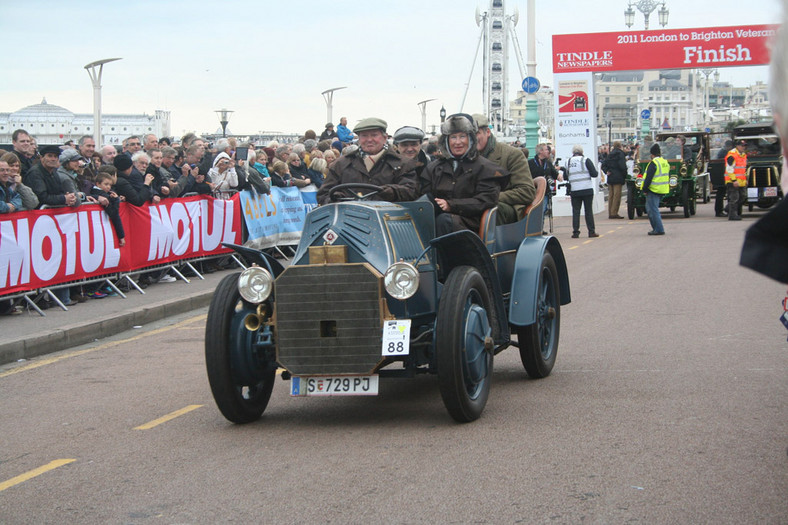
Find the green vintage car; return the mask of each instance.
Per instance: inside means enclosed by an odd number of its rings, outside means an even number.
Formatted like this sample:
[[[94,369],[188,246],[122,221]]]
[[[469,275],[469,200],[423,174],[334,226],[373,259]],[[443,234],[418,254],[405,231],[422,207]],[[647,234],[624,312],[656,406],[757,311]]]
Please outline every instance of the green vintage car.
[[[660,207],[666,207],[673,211],[678,207],[682,207],[686,218],[695,215],[697,202],[708,202],[710,198],[710,190],[708,169],[709,159],[709,142],[708,133],[700,132],[665,132],[657,135],[655,140],[647,138],[640,147],[634,176],[629,176],[627,182],[627,204],[628,218],[633,220],[636,216],[642,216],[645,210],[645,196],[641,190],[642,181],[651,158],[650,149],[655,142],[659,144],[663,157],[670,165],[669,192],[661,198]],[[680,143],[676,138],[680,135],[686,136],[687,152],[682,151]]]

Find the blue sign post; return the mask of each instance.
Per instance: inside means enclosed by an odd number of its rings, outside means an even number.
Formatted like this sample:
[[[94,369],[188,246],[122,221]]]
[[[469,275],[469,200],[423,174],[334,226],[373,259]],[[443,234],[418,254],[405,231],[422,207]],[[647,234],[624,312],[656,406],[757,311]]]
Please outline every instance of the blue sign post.
[[[534,94],[538,92],[541,86],[539,80],[535,77],[529,77],[531,76],[525,78],[522,82],[522,87],[524,92],[528,94]]]
[[[640,114],[641,120],[641,140],[650,135],[650,127],[651,111],[647,109],[643,109]]]

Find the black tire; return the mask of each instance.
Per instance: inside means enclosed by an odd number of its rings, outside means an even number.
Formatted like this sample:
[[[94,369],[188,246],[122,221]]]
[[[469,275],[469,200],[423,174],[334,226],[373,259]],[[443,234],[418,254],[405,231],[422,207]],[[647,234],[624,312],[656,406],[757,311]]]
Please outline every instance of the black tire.
[[[255,335],[244,327],[244,320],[248,314],[254,313],[256,309],[243,301],[237,288],[239,273],[235,273],[224,278],[217,287],[210,305],[206,323],[205,346],[206,367],[212,394],[219,409],[226,419],[232,422],[242,424],[259,420],[269,401],[275,378],[277,366],[275,362],[260,361],[251,351]]]
[[[644,214],[644,208],[640,207],[636,208],[636,213],[638,217],[642,217]]]
[[[517,334],[521,361],[526,371],[531,378],[536,379],[547,377],[551,372],[554,366],[557,354],[560,331],[560,293],[558,275],[555,263],[550,253],[545,252],[541,264],[540,277],[537,292],[537,305],[536,322],[531,325],[517,328]]]
[[[635,185],[632,183],[628,183],[627,188],[627,214],[629,220],[633,220],[635,216],[635,206],[634,202],[635,196]]]
[[[490,305],[489,293],[483,278],[475,268],[468,266],[459,266],[451,271],[444,285],[437,312],[436,329],[436,356],[439,387],[444,404],[452,418],[459,422],[470,422],[479,418],[488,400],[493,368],[493,348],[485,348],[485,339],[491,342]]]
[[[683,184],[682,189],[682,204],[684,216],[685,218],[689,218],[691,214],[690,205],[690,189],[689,184]]]
[[[752,203],[748,203],[748,211],[751,212],[754,210],[754,204]],[[740,206],[739,215],[741,215],[741,208]]]

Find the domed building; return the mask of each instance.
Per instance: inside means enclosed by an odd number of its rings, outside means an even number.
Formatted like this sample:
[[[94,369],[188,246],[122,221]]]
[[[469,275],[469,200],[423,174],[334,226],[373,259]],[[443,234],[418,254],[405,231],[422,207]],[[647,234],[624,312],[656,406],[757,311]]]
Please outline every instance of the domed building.
[[[92,114],[76,114],[63,107],[48,103],[45,97],[41,103],[27,106],[12,113],[0,113],[0,144],[11,144],[13,131],[22,128],[35,137],[38,144],[62,144],[69,140],[78,140],[82,135],[94,135],[94,123]],[[106,144],[119,145],[127,136],[154,133],[157,137],[170,136],[170,111],[156,110],[154,115],[112,114],[102,114],[102,138],[100,146]]]

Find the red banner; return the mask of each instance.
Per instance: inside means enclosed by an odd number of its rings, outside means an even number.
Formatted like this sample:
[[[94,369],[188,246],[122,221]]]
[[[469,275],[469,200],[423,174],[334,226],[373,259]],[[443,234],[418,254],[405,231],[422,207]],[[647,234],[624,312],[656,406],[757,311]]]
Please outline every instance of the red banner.
[[[768,64],[770,57],[770,41],[778,31],[779,25],[752,25],[709,28],[639,31],[560,35],[552,36],[553,73],[589,71],[593,72],[695,68],[709,68]]]
[[[160,204],[138,207],[121,202],[120,213],[126,235],[126,245],[121,247],[106,213],[97,205],[19,212],[0,216],[0,294],[30,290],[70,281],[144,268],[184,259],[229,252],[220,245],[224,242],[240,244],[242,235],[239,199],[237,194],[232,200],[225,200],[199,196],[176,199],[165,199]]]

